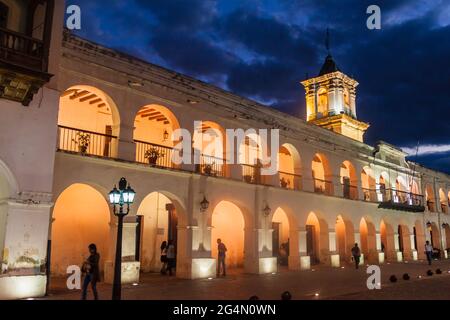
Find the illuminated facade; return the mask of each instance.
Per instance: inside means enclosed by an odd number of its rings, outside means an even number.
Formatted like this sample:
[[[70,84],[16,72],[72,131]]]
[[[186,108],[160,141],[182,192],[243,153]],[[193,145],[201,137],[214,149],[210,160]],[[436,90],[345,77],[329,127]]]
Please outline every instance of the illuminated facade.
[[[450,246],[449,212],[450,176],[405,161],[405,153],[382,141],[375,148],[362,142],[367,125],[356,119],[356,81],[325,65],[319,77],[305,81],[308,121],[285,114],[193,79],[139,60],[79,38],[54,27],[50,56],[56,67],[48,71],[55,76],[34,97],[27,109],[16,101],[0,99],[0,106],[5,115],[0,118],[0,243],[2,251],[1,298],[20,298],[44,295],[48,275],[65,276],[68,265],[80,265],[87,253],[87,244],[97,243],[102,259],[102,272],[107,282],[112,279],[116,225],[107,201],[108,192],[121,177],[126,177],[137,193],[130,216],[126,217],[123,241],[123,282],[137,282],[140,272],[159,272],[160,242],[170,239],[177,244],[177,277],[189,279],[216,277],[216,240],[220,237],[229,249],[228,262],[230,267],[248,273],[260,274],[276,272],[284,262],[292,270],[305,270],[316,264],[339,266],[350,262],[350,249],[356,241],[364,253],[364,262],[377,263],[392,261],[423,259],[424,243],[428,238],[436,248],[445,249]],[[244,164],[228,164],[225,146],[231,143],[221,132],[235,128],[281,128],[280,149],[271,151],[279,154],[279,170],[274,176],[260,176],[257,162],[260,146],[258,136],[249,134],[241,149],[246,158]],[[176,143],[171,135],[180,127],[189,131],[201,160],[199,164],[174,164],[171,159]],[[223,138],[218,152],[206,142],[195,143],[196,132]],[[62,16],[62,7],[56,6],[55,17]],[[205,209],[200,206],[205,198],[210,205]],[[62,21],[54,17],[54,26],[62,25]]]

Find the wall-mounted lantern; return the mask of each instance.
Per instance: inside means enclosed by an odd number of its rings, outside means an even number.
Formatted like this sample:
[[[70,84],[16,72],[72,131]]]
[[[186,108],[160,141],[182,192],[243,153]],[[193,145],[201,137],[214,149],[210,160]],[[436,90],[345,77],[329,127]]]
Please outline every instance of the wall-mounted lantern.
[[[163,141],[166,142],[169,138],[169,132],[166,130],[164,130],[163,137]]]
[[[268,203],[264,209],[263,208],[263,213],[265,217],[267,217],[271,214],[272,210],[269,206]]]
[[[206,195],[203,200],[200,202],[200,206],[201,212],[206,212],[208,209],[210,204],[208,200],[206,199]]]

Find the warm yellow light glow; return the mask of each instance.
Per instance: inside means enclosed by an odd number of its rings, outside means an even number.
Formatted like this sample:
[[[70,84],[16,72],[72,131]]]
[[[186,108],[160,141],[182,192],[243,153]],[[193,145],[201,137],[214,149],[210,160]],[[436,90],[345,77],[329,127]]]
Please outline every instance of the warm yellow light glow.
[[[142,202],[139,205],[137,212],[138,215],[143,217],[143,227],[141,247],[141,269],[145,272],[157,272],[161,269],[160,254],[160,247],[163,241],[168,241],[168,230],[169,218],[167,208],[168,205],[172,205],[171,200],[163,194],[158,192],[154,192],[146,196]],[[174,208],[174,216],[176,216],[176,211]]]
[[[10,300],[21,299],[36,298],[41,297],[45,295],[46,285],[47,280],[45,276],[23,276],[19,277],[4,277],[0,278],[0,300]]]
[[[54,221],[52,225],[52,252],[51,267],[52,273],[65,276],[67,267],[71,265],[79,265],[89,256],[88,247],[91,243],[96,244],[103,263],[108,260],[110,240],[110,209],[104,197],[96,189],[84,184],[74,184],[68,188],[61,194],[56,202],[53,213]],[[102,270],[102,262],[100,266]]]
[[[217,239],[221,239],[228,249],[227,254],[227,265],[230,267],[242,267],[244,260],[244,231],[245,225],[243,215],[240,209],[231,202],[224,201],[219,203],[213,211],[212,222],[212,234],[211,238],[212,244],[212,253],[213,257],[217,257]]]

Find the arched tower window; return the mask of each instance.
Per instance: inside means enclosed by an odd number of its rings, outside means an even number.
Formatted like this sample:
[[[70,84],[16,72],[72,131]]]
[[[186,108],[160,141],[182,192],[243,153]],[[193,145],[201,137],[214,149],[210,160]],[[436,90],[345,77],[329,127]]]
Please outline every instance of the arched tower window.
[[[328,107],[328,93],[326,89],[325,88],[321,88],[318,92],[318,102],[317,104],[318,108],[317,112],[323,115],[324,117],[327,113]]]
[[[344,104],[345,108],[350,108],[350,93],[348,88],[345,88],[344,91]]]
[[[9,7],[5,4],[2,2],[0,2],[0,28],[7,28],[9,11]]]

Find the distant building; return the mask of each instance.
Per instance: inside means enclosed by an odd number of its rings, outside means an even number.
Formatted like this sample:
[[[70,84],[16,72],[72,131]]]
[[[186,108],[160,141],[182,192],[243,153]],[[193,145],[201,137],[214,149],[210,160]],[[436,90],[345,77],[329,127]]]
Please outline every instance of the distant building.
[[[196,80],[82,39],[62,30],[64,5],[62,1],[22,1],[0,0],[0,110],[0,242],[1,254],[0,298],[9,299],[43,296],[49,276],[65,276],[68,265],[80,265],[86,257],[88,244],[97,243],[102,259],[102,272],[107,282],[112,280],[117,219],[112,215],[107,199],[108,193],[121,177],[126,177],[138,194],[126,221],[123,240],[123,282],[137,282],[140,272],[160,271],[160,242],[170,239],[176,242],[178,277],[192,279],[216,277],[217,238],[221,238],[228,248],[227,264],[248,273],[263,274],[278,271],[278,261],[287,261],[290,270],[305,270],[318,263],[337,267],[350,262],[351,249],[356,241],[362,249],[364,263],[424,259],[423,246],[427,239],[447,257],[445,250],[450,246],[449,212],[450,176],[405,160],[406,153],[382,141],[374,147],[364,144],[364,134],[369,125],[357,119],[356,82],[338,69],[331,56],[327,57],[319,76],[302,82],[306,90],[307,122]],[[271,151],[279,154],[279,173],[269,176],[261,175],[261,141],[257,134],[249,133],[239,148],[244,164],[230,164],[226,146],[230,145],[225,129],[280,129],[280,149]],[[193,144],[194,152],[186,156],[199,158],[199,164],[173,164],[171,157],[177,150],[171,135],[179,128],[187,129],[194,139],[209,138]],[[203,200],[208,200],[209,208],[200,208]],[[193,121],[204,121],[197,128]]]

